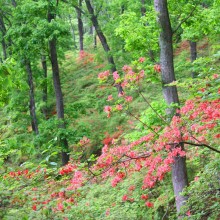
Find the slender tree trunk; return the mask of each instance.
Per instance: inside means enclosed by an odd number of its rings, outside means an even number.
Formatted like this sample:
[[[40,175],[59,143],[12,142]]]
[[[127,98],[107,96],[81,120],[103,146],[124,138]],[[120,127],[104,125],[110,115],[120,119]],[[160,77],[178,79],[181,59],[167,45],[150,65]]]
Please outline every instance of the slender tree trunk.
[[[17,5],[16,1],[14,0],[11,1],[13,6],[16,7]]]
[[[94,27],[92,25],[92,29],[93,41],[94,49],[97,49],[97,34]]]
[[[125,5],[123,4],[121,7],[121,14],[124,14],[125,9]]]
[[[193,41],[189,41],[190,47],[191,62],[193,63],[197,58],[197,43]],[[190,74],[192,74],[192,78],[195,78],[196,77],[196,73],[194,71]]]
[[[6,60],[7,58],[7,45],[4,38],[6,34],[6,29],[3,17],[0,15],[0,30],[2,33],[2,41],[1,41],[3,53],[3,59]]]
[[[43,72],[44,81],[43,82],[43,99],[42,97],[44,104],[44,108],[43,106],[42,111],[44,115],[44,116],[46,120],[48,116],[47,105],[48,94],[47,87],[47,67],[46,56],[44,55],[41,56],[41,61]]]
[[[144,16],[145,16],[146,10],[146,5],[145,7],[146,1],[147,0],[141,0],[142,7],[141,8],[141,15]]]
[[[172,31],[169,16],[167,5],[167,0],[154,0],[155,9],[158,14],[158,22],[161,28],[160,39],[160,58],[162,78],[163,94],[166,101],[169,106],[172,102],[173,103],[179,104],[179,100],[176,86],[168,86],[166,85],[176,80],[175,78],[173,60]],[[179,212],[184,203],[187,199],[186,197],[179,195],[188,184],[187,172],[186,167],[186,157],[175,157],[174,159],[175,161],[172,167],[172,181],[173,185],[176,204],[177,212]],[[168,108],[167,113],[170,118],[173,116],[175,109],[171,107]]]
[[[97,49],[97,35],[94,27],[92,26],[90,26],[89,34],[92,35],[93,39],[93,45],[94,49]]]
[[[100,26],[98,22],[97,16],[95,16],[93,7],[92,6],[90,0],[85,0],[87,8],[90,14],[90,18],[92,22],[98,36],[104,49],[107,54],[108,61],[111,66],[111,71],[114,72],[116,71],[116,66],[113,57],[109,52],[110,52],[110,48],[107,42],[107,40],[103,32],[102,31]]]
[[[69,16],[69,20],[71,28],[72,36],[73,36],[74,48],[77,49],[76,40],[74,27],[71,19],[71,17],[69,14],[68,18]]]
[[[29,106],[31,119],[32,129],[35,133],[37,136],[39,133],[37,120],[36,113],[35,103],[34,90],[33,77],[31,65],[29,60],[26,60],[25,62],[27,74],[28,76],[29,93]]]
[[[64,129],[65,129],[64,114],[64,110],[63,97],[61,88],[58,60],[57,56],[56,43],[56,39],[54,38],[49,41],[49,47],[51,63],[52,67],[53,77],[53,81],[56,99],[56,107],[58,120],[60,121],[59,126],[59,128]],[[62,150],[61,154],[62,160],[62,165],[66,165],[67,164],[69,160],[69,156],[68,151],[69,151],[68,144],[66,137],[62,136],[59,137],[59,142],[61,146]],[[54,18],[55,20],[55,14],[50,11],[50,9],[49,8],[48,17],[48,22],[51,22]]]
[[[93,35],[94,31],[93,30],[94,28],[92,24],[89,28],[89,34],[92,35]]]
[[[111,67],[111,71],[113,72],[117,71],[113,56],[110,53],[110,48],[107,42],[107,40],[104,34],[101,29],[100,25],[99,25],[97,17],[94,12],[94,10],[91,4],[90,0],[85,0],[86,5],[88,10],[90,14],[90,18],[98,36],[104,49],[104,50],[107,54],[108,63],[109,63]],[[118,93],[121,94],[123,93],[123,90],[120,84],[116,84],[115,86],[118,90]]]
[[[7,58],[7,54],[6,49],[7,47],[4,39],[3,38],[1,43],[2,45],[3,56],[3,60],[6,60]]]
[[[80,51],[83,50],[84,50],[84,46],[83,39],[84,39],[83,34],[84,36],[83,26],[82,15],[81,11],[77,8],[76,9],[77,15],[78,25],[79,37],[79,41]],[[83,7],[82,6],[82,0],[79,0],[79,8]]]

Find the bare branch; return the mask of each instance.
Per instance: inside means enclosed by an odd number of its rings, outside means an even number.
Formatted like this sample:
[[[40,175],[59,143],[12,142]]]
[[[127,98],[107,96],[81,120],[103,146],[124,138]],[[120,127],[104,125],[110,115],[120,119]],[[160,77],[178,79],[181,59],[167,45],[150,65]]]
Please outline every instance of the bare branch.
[[[203,143],[199,144],[189,142],[183,141],[185,142],[179,142],[181,143],[195,146],[201,146],[202,147],[203,146],[209,149],[218,153],[220,153],[220,151],[215,148],[213,148],[213,147]]]
[[[199,144],[200,143],[195,143],[184,141],[180,141],[182,142],[174,143],[167,143],[167,145],[171,145],[176,146],[183,144],[186,144],[194,146],[205,147],[209,149],[218,153],[220,153],[220,151],[218,149],[214,148],[213,147],[203,143]]]

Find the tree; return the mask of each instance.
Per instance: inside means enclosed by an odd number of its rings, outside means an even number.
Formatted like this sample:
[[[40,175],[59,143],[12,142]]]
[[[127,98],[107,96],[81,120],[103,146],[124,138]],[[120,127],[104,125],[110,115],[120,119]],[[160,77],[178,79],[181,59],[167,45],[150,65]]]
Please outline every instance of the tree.
[[[39,133],[37,119],[36,114],[35,103],[34,90],[33,77],[31,65],[30,61],[27,59],[26,58],[25,63],[26,69],[28,77],[29,93],[29,103],[30,101],[29,105],[31,120],[32,130],[37,134]]]
[[[7,57],[7,47],[5,39],[6,33],[6,28],[5,26],[3,17],[1,13],[0,14],[0,26],[1,36],[2,34],[1,39],[2,37],[1,41],[3,53],[3,59],[5,60]]]
[[[83,27],[82,14],[80,9],[81,9],[82,5],[82,0],[79,0],[79,8],[77,7],[76,6],[77,17],[78,23],[79,39],[79,45],[80,51],[83,50],[84,50],[83,37],[84,34]]]
[[[106,52],[108,61],[109,62],[112,73],[117,71],[115,62],[113,56],[111,54],[110,48],[108,44],[107,40],[103,32],[102,31],[100,26],[98,22],[97,15],[95,15],[95,13],[90,1],[91,0],[85,0],[86,5],[90,15],[90,18],[98,36],[100,40],[104,50]],[[120,84],[121,83],[116,83],[115,86],[118,90],[119,95],[120,94],[123,93],[123,90]]]
[[[32,55],[31,52],[32,47],[30,41],[30,30],[31,29],[27,28],[22,32],[22,38],[18,42],[14,42],[14,47],[13,49],[18,51],[19,52],[15,53],[15,57],[20,61],[20,66],[24,65],[26,70],[27,76],[27,81],[29,88],[29,108],[31,121],[32,131],[34,131],[37,136],[39,134],[37,118],[36,114],[35,99],[34,82],[33,78],[33,74],[30,60]],[[24,17],[19,17],[18,19],[16,12],[20,13],[19,8],[17,12],[16,10],[15,13],[15,18],[12,18],[12,29],[8,36],[9,40],[11,38],[13,34],[18,34],[25,22],[27,22],[26,18]],[[12,1],[12,6],[15,7],[15,11],[17,8],[17,5],[15,1]],[[25,47],[29,48],[30,50],[28,53],[25,49]]]
[[[116,71],[116,64],[115,64],[113,56],[110,53],[110,48],[107,42],[107,40],[99,24],[97,17],[97,15],[95,15],[95,13],[90,1],[91,0],[85,0],[86,5],[89,13],[90,18],[98,36],[100,40],[104,50],[106,52],[109,64],[110,64],[111,71],[114,72]]]
[[[41,63],[43,71],[44,78],[43,83],[43,95],[42,99],[44,103],[44,108],[43,106],[42,111],[44,115],[45,119],[47,119],[48,115],[47,103],[48,97],[47,82],[47,63],[46,56],[42,54],[41,57]]]
[[[11,26],[12,12],[11,4],[9,2],[5,1],[0,1],[0,39],[2,47],[3,57],[4,60],[8,57],[10,56],[7,56],[12,54],[9,54],[10,50],[8,50],[9,46],[11,46],[12,42],[10,38],[7,38],[7,32]]]
[[[194,41],[189,41],[190,47],[190,54],[191,62],[193,63],[197,58],[197,43]],[[192,73],[192,78],[195,78],[196,76],[196,74],[193,70],[192,72],[191,75]]]
[[[176,80],[175,77],[173,61],[173,55],[172,34],[173,36],[167,5],[167,0],[154,0],[155,9],[158,14],[158,22],[161,28],[160,39],[159,38],[160,48],[160,59],[162,79],[163,93],[165,99],[167,103],[170,107],[169,107],[167,111],[167,115],[171,118],[175,110],[176,109],[170,106],[172,103],[179,105],[179,100],[176,86],[169,86],[169,82],[170,83]],[[176,203],[177,212],[179,212],[181,207],[183,206],[185,201],[186,201],[186,197],[180,195],[183,190],[188,184],[187,172],[186,167],[186,157],[175,157],[175,161],[172,167],[172,179],[175,197]],[[183,150],[183,145],[181,147]]]
[[[61,86],[59,68],[58,60],[57,55],[57,48],[56,43],[57,39],[54,35],[49,41],[49,46],[51,65],[52,65],[53,79],[54,89],[56,97],[56,103],[57,117],[59,121],[59,128],[65,130],[64,111],[63,96]],[[69,151],[68,146],[68,142],[64,134],[62,133],[59,138],[59,142],[61,146],[62,151],[61,153],[62,159],[62,163],[63,165],[67,164],[69,160],[69,156],[68,151]],[[56,14],[56,10],[58,6],[59,5],[53,6],[53,1],[49,1],[48,14],[48,18],[47,18],[49,23],[54,22],[55,22]]]

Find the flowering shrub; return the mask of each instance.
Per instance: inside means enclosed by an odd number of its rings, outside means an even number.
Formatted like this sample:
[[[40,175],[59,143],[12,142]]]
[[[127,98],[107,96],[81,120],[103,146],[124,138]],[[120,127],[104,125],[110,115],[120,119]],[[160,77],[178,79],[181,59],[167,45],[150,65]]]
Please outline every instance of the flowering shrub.
[[[218,136],[218,132],[217,125],[220,118],[219,109],[220,105],[219,101],[215,100],[211,101],[204,101],[200,99],[188,101],[179,111],[182,117],[174,116],[172,122],[161,131],[154,129],[155,132],[151,132],[137,140],[128,144],[123,144],[119,145],[113,142],[107,144],[102,148],[102,153],[95,164],[88,169],[85,164],[71,162],[57,171],[63,177],[59,180],[55,180],[56,172],[52,171],[45,169],[39,169],[33,172],[27,170],[11,172],[4,176],[5,184],[9,180],[14,179],[14,183],[19,183],[18,188],[22,189],[22,184],[23,178],[27,179],[29,187],[25,189],[24,198],[18,200],[18,194],[13,195],[10,203],[24,205],[28,200],[30,207],[28,208],[34,212],[39,212],[43,215],[47,215],[52,216],[52,212],[57,216],[62,216],[68,218],[68,213],[74,213],[75,207],[82,196],[80,192],[87,187],[88,182],[95,184],[95,181],[102,182],[110,177],[111,181],[111,187],[119,189],[121,184],[128,179],[138,173],[142,176],[142,181],[131,185],[127,182],[127,190],[121,197],[121,202],[130,204],[139,203],[148,208],[154,210],[161,198],[154,195],[151,192],[157,183],[165,181],[166,174],[170,172],[174,157],[184,157],[188,153],[182,149],[181,143],[185,143],[187,146],[194,145],[214,149],[216,140],[211,139],[212,135]],[[42,187],[30,187],[33,180],[36,181],[44,181],[44,189],[42,194]],[[87,138],[83,138],[78,144],[82,146],[89,142]],[[112,215],[112,208],[106,206],[107,217]],[[141,196],[136,195],[137,190]],[[54,176],[51,180],[51,175]],[[209,143],[213,144],[211,147]],[[186,119],[188,123],[185,123]]]
[[[79,53],[79,55],[77,60],[79,63],[84,65],[85,66],[90,63],[93,63],[94,61],[94,55],[87,52],[83,50],[82,49]]]
[[[90,141],[87,137],[83,137],[74,148],[76,155],[66,166],[59,169],[46,167],[33,168],[7,172],[1,179],[1,192],[5,188],[9,189],[2,196],[1,201],[6,201],[3,206],[11,208],[5,215],[20,218],[26,217],[31,219],[37,215],[42,219],[56,218],[60,219],[83,218],[87,219],[118,218],[118,208],[123,207],[121,215],[125,218],[143,218],[147,216],[151,219],[158,215],[158,219],[162,219],[161,211],[166,214],[165,207],[173,204],[172,190],[167,180],[175,157],[185,157],[194,158],[193,152],[198,158],[200,154],[199,148],[211,150],[219,153],[218,146],[220,135],[218,128],[220,117],[220,103],[219,98],[206,99],[206,95],[203,91],[199,91],[197,96],[185,102],[184,106],[177,110],[177,113],[169,124],[163,114],[157,112],[155,106],[149,105],[161,123],[140,120],[150,115],[146,114],[138,120],[147,127],[140,137],[133,140],[120,140],[121,133],[116,136],[107,135],[103,141],[104,146],[96,161],[92,157],[79,161]],[[127,93],[129,89],[138,90],[140,84],[146,75],[143,70],[134,70],[129,66],[123,66],[124,74],[123,78],[118,72],[113,72],[112,77],[116,84],[120,82],[125,91],[113,105],[110,104],[116,99],[110,94],[107,99],[109,105],[103,108],[109,119],[114,112],[129,112],[129,106],[133,101],[133,97]],[[201,211],[198,207],[190,208],[194,201],[199,198],[195,197],[188,201],[187,207],[183,212],[190,216],[200,216],[197,210]],[[202,174],[196,174],[196,180],[186,193],[190,195],[195,185],[204,181]],[[110,75],[109,70],[99,74],[100,81],[106,81]],[[215,207],[208,207],[206,215],[211,215],[209,209],[215,211]],[[206,196],[209,201],[217,197]],[[211,80],[218,80],[218,76],[214,75]],[[214,87],[214,92],[218,94],[218,90]],[[217,202],[212,202],[213,206],[217,206]],[[139,63],[145,63],[142,58]],[[199,193],[200,197],[205,189]],[[167,194],[171,195],[169,199]]]

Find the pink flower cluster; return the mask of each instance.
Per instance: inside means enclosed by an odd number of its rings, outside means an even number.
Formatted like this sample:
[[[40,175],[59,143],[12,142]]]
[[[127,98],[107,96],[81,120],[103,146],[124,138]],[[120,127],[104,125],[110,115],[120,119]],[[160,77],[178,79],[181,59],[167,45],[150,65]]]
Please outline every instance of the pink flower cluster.
[[[109,78],[110,72],[109,70],[102,72],[98,74],[98,78],[100,81],[104,81],[107,80],[108,76]]]
[[[77,169],[74,174],[74,176],[71,181],[71,185],[66,189],[71,190],[75,190],[82,186],[83,184],[84,179],[83,174],[81,171],[77,171]]]
[[[120,77],[117,71],[113,72],[113,78],[116,82],[119,78],[120,80]]]
[[[113,187],[117,186],[118,183],[122,181],[125,177],[125,173],[123,172],[118,172],[112,181],[111,184]]]
[[[110,106],[105,106],[104,108],[104,112],[108,113],[107,114],[107,117],[110,117],[110,114],[112,110],[112,107]]]
[[[85,146],[90,143],[91,140],[85,136],[79,141],[79,145],[81,146]]]
[[[61,168],[61,170],[59,172],[60,175],[63,175],[71,173],[78,167],[74,164],[68,163],[70,164],[68,164]]]

